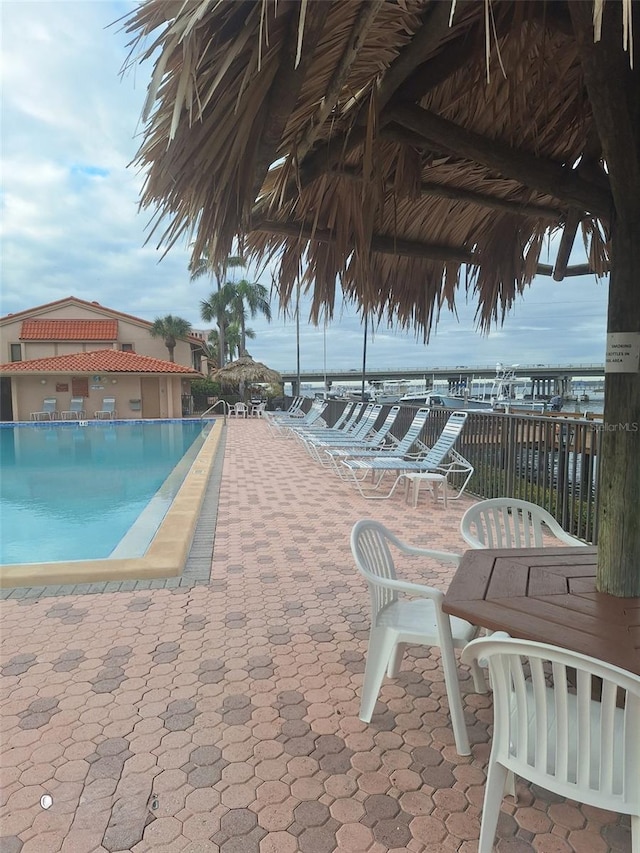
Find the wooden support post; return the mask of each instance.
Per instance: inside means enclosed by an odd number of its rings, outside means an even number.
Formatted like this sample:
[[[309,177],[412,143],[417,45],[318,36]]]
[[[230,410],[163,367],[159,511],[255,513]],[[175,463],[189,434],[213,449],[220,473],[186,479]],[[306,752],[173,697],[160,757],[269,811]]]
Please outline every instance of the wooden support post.
[[[612,219],[612,265],[609,288],[608,333],[625,332],[640,333],[640,70],[630,68],[629,57],[622,47],[621,7],[617,4],[605,3],[601,40],[594,44],[591,2],[573,2],[568,4],[593,115],[607,165],[615,209]],[[622,597],[640,597],[640,372],[606,372],[602,451],[598,463],[600,471],[599,529],[597,585],[599,591]],[[640,19],[637,4],[632,4],[636,32]]]

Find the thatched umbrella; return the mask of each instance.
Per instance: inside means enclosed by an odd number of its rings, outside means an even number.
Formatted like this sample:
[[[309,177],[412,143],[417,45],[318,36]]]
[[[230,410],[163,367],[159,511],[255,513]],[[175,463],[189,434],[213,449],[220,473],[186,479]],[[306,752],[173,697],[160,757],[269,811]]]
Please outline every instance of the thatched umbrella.
[[[593,0],[458,0],[448,3],[437,0],[363,0],[206,2],[177,4],[145,0],[127,23],[145,45],[156,64],[146,105],[147,124],[138,162],[147,173],[142,206],[158,206],[166,228],[159,239],[168,245],[188,235],[195,255],[221,263],[237,242],[246,258],[273,262],[282,303],[292,300],[302,270],[304,288],[313,292],[313,317],[332,314],[337,284],[369,314],[428,334],[443,304],[453,306],[458,285],[476,292],[483,329],[500,319],[536,275],[611,274],[608,332],[634,334],[640,329],[640,61],[630,62],[634,31],[640,34],[640,3]],[[640,469],[637,434],[631,429],[605,430],[601,463],[598,588],[619,595],[640,595]],[[615,425],[640,423],[640,370],[629,361],[628,372],[606,374],[605,420]],[[587,246],[588,264],[571,267],[568,258],[579,228]],[[563,231],[554,264],[540,263],[549,232]]]
[[[223,366],[212,374],[212,379],[226,385],[234,385],[243,386],[253,383],[282,383],[282,378],[280,373],[253,359],[248,353],[244,353],[240,358]]]

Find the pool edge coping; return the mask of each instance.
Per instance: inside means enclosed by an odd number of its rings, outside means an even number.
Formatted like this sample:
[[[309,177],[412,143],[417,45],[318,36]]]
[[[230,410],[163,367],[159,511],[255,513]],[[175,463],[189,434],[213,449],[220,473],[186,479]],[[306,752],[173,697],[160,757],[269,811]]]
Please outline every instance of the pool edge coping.
[[[143,557],[27,564],[9,564],[0,567],[0,589],[103,582],[137,580],[150,580],[180,576],[184,570],[201,510],[209,479],[219,449],[223,426],[222,419],[216,419],[146,552]]]

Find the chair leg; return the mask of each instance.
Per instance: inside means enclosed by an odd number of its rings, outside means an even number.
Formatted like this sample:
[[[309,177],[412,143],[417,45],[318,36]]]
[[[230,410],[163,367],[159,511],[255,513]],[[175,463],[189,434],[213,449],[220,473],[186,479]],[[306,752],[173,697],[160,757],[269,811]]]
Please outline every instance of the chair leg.
[[[492,762],[490,757],[482,815],[478,853],[492,853],[503,796],[508,773],[507,769],[497,762]]]
[[[387,676],[390,678],[395,678],[399,674],[404,653],[407,645],[403,643],[398,643],[395,648],[389,659],[387,670]]]
[[[631,815],[631,853],[640,853],[640,815]]]
[[[517,798],[516,777],[513,771],[508,771],[503,796],[510,795],[513,799],[516,804],[517,802]]]
[[[485,676],[483,670],[475,659],[470,666],[475,692],[479,694],[487,694],[489,691],[487,685]]]
[[[394,633],[385,628],[371,628],[362,691],[359,718],[364,722],[370,722],[377,699],[389,661],[395,651],[396,642]]]
[[[461,697],[457,666],[451,630],[451,626],[448,616],[438,609],[436,613],[440,638],[441,657],[452,725],[457,751],[460,755],[467,755],[471,752],[469,743]]]
[[[443,502],[443,506],[446,511],[448,504],[448,485],[446,476],[443,481],[439,484],[442,490]]]

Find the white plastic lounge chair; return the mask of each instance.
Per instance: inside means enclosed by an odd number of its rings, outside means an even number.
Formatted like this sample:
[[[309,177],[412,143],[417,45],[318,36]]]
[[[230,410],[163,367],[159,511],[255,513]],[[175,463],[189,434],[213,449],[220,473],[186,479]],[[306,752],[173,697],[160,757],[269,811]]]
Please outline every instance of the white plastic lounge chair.
[[[53,420],[59,418],[59,412],[57,408],[57,398],[44,398],[42,408],[40,411],[30,413],[31,420]]]
[[[400,406],[393,406],[389,410],[383,422],[378,429],[372,430],[358,441],[348,436],[331,439],[327,441],[313,440],[307,444],[307,449],[312,457],[322,465],[336,467],[332,453],[336,450],[352,449],[355,453],[359,450],[364,452],[376,450],[383,451],[386,441],[393,441],[393,446],[397,445],[397,440],[389,438],[389,434],[400,410]]]
[[[320,435],[324,433],[328,430],[338,430],[342,431],[346,430],[348,424],[354,424],[357,418],[357,413],[361,411],[363,403],[347,403],[334,423],[330,428],[322,419],[322,422],[313,424],[296,430],[296,434],[301,436],[308,435]]]
[[[117,414],[115,407],[115,398],[111,397],[103,398],[102,408],[95,412],[95,419],[114,419]]]
[[[280,420],[285,419],[296,413],[301,407],[304,400],[304,396],[296,396],[289,407],[286,411],[273,411],[265,412],[266,417],[271,420]]]
[[[478,502],[469,508],[462,517],[460,528],[461,533],[466,542],[473,548],[479,549],[490,548],[533,548],[542,547],[546,544],[544,537],[545,532],[550,533],[558,540],[572,546],[582,546],[586,544],[565,531],[555,519],[545,510],[535,504],[522,500],[510,498],[496,498]]]
[[[342,446],[327,448],[325,452],[338,475],[344,478],[349,478],[348,474],[343,474],[343,469],[339,463],[343,460],[352,458],[373,459],[388,456],[408,458],[414,445],[425,451],[429,450],[423,443],[419,441],[419,437],[430,415],[432,410],[427,408],[421,408],[416,412],[410,425],[400,441],[395,441],[391,447],[368,448],[364,446]]]
[[[435,444],[428,451],[424,457],[418,460],[409,460],[393,454],[371,458],[355,458],[342,460],[341,464],[362,496],[371,499],[385,499],[390,497],[405,474],[435,472],[450,475],[461,474],[465,478],[457,494],[449,497],[455,499],[460,497],[473,473],[473,466],[452,448],[458,439],[467,417],[466,412],[454,412],[450,416]],[[395,480],[389,492],[382,495],[379,490],[384,474],[390,472],[395,474]],[[367,489],[363,488],[363,481],[369,473],[376,478],[373,486]]]
[[[631,816],[631,851],[640,852],[640,676],[585,655],[541,643],[514,639],[503,633],[495,633],[491,637],[474,640],[462,652],[462,661],[468,664],[488,663],[493,690],[494,722],[492,747],[489,761],[478,852],[492,852],[507,774],[512,773],[560,796],[598,808]],[[592,699],[596,685],[601,699]],[[575,670],[575,676],[567,674],[569,669]]]
[[[64,420],[77,420],[85,418],[86,414],[84,407],[84,397],[75,397],[71,399],[69,409],[61,412],[61,418]]]
[[[366,410],[364,403],[354,403],[350,408],[346,407],[339,419],[340,423],[329,428],[324,421],[320,421],[310,424],[312,425],[293,426],[291,434],[303,439],[308,436],[318,436],[316,435],[328,436],[334,433],[344,435],[351,433],[356,427],[360,419],[364,414]],[[345,418],[345,411],[349,410]]]
[[[432,587],[397,579],[390,545],[404,553],[458,564],[460,557],[454,554],[413,547],[402,542],[380,523],[369,519],[356,522],[351,534],[351,550],[358,569],[368,583],[371,605],[371,625],[359,716],[365,722],[370,722],[385,673],[390,677],[398,676],[405,645],[440,646],[446,687],[457,751],[462,755],[468,755],[470,751],[459,688],[454,648],[463,648],[476,633],[475,627],[461,618],[447,616],[442,610],[443,592]],[[484,689],[481,676],[477,688]],[[480,671],[474,666],[474,675]],[[413,598],[402,597],[403,593]]]
[[[306,440],[318,446],[335,446],[334,442],[338,444],[354,442],[358,443],[365,440],[369,436],[375,434],[374,426],[383,409],[383,404],[368,403],[365,407],[359,420],[353,422],[350,428],[340,429],[333,427],[324,431],[320,430],[307,436]],[[366,404],[357,404],[361,406]]]
[[[329,404],[325,401],[319,400],[315,400],[308,412],[296,421],[295,418],[288,421],[283,421],[272,425],[281,430],[282,434],[286,436],[295,434],[301,427],[306,427],[319,421]]]
[[[353,424],[347,434],[342,430],[338,430],[330,429],[321,431],[316,435],[309,434],[300,437],[309,451],[310,444],[317,444],[327,446],[332,446],[332,441],[353,441],[357,442],[362,440],[371,433],[376,422],[382,410],[382,404],[367,404],[360,419]]]
[[[288,430],[289,426],[297,426],[307,422],[307,419],[311,418],[311,423],[316,418],[316,412],[320,411],[321,401],[315,399],[306,415],[300,407],[296,408],[292,414],[299,413],[298,417],[294,417],[288,413],[274,412],[265,413],[267,425],[272,435],[281,438],[290,436]],[[303,398],[302,397],[300,405],[301,407]]]

